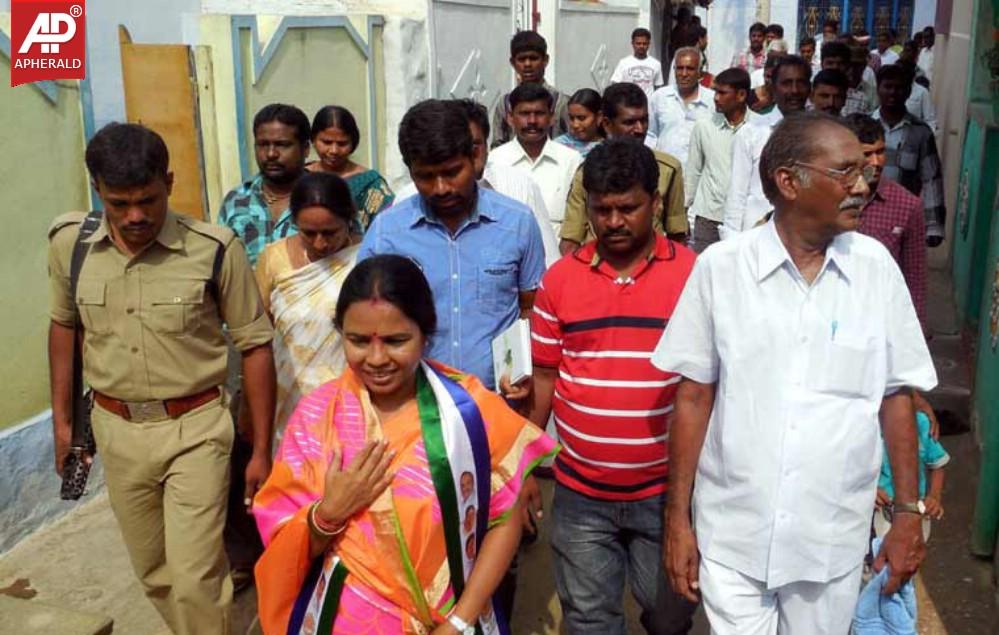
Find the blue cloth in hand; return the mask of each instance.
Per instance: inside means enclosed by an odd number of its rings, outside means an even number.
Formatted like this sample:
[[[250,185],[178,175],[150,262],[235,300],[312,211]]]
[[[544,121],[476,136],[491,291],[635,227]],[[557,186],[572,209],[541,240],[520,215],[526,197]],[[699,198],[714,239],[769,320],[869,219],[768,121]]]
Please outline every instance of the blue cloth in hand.
[[[917,608],[914,583],[911,579],[902,585],[898,591],[891,595],[883,595],[882,591],[888,580],[889,568],[887,564],[862,590],[856,608],[852,631],[852,635],[916,635]],[[872,542],[872,553],[878,554],[881,544],[881,538],[875,538]]]

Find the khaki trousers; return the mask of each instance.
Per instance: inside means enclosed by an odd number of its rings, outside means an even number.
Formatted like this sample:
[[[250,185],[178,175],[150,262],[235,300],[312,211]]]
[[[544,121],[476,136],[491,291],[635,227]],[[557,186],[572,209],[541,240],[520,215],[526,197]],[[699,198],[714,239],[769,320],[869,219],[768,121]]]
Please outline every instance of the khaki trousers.
[[[99,456],[103,462],[110,503],[117,520],[135,572],[143,586],[146,594],[174,634],[180,635],[229,634],[232,585],[222,540],[229,480],[229,462],[234,433],[233,422],[222,397],[189,412],[180,418],[146,423],[132,423],[95,405],[92,420]]]

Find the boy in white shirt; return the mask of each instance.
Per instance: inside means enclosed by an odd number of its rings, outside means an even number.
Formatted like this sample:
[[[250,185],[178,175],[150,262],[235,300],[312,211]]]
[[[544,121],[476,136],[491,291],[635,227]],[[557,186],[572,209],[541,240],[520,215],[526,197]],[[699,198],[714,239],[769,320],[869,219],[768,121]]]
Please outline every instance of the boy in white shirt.
[[[650,98],[655,89],[665,84],[660,61],[648,55],[648,51],[651,41],[651,32],[644,28],[637,28],[632,32],[631,41],[634,54],[621,59],[618,63],[611,77],[611,83],[628,82],[638,85]]]

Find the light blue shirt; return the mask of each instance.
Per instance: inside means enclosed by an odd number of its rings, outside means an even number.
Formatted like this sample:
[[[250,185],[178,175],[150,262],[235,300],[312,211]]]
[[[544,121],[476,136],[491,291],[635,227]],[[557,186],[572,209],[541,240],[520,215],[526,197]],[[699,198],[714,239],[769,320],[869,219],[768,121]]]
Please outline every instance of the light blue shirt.
[[[358,261],[378,254],[395,254],[409,257],[419,264],[433,291],[437,317],[437,333],[431,337],[429,357],[478,377],[489,389],[495,386],[491,341],[519,318],[519,293],[536,290],[545,271],[544,250],[539,225],[528,207],[496,192],[479,188],[477,208],[453,235],[433,214],[420,195],[404,199],[375,217],[366,233],[358,255]]]

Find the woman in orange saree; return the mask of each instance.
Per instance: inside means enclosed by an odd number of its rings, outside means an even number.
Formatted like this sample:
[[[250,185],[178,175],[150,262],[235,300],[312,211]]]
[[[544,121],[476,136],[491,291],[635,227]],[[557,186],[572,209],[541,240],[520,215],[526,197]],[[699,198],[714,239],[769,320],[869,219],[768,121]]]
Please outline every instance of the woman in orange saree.
[[[523,481],[540,461],[556,451],[555,443],[474,378],[423,358],[424,347],[436,324],[430,288],[415,264],[398,256],[380,256],[361,262],[346,279],[337,307],[336,322],[343,334],[348,371],[303,398],[289,422],[270,477],[254,500],[254,515],[267,548],[256,569],[260,622],[266,634],[340,635],[434,633],[508,633],[504,617],[495,609],[491,598],[517,548],[521,530],[518,499]]]

